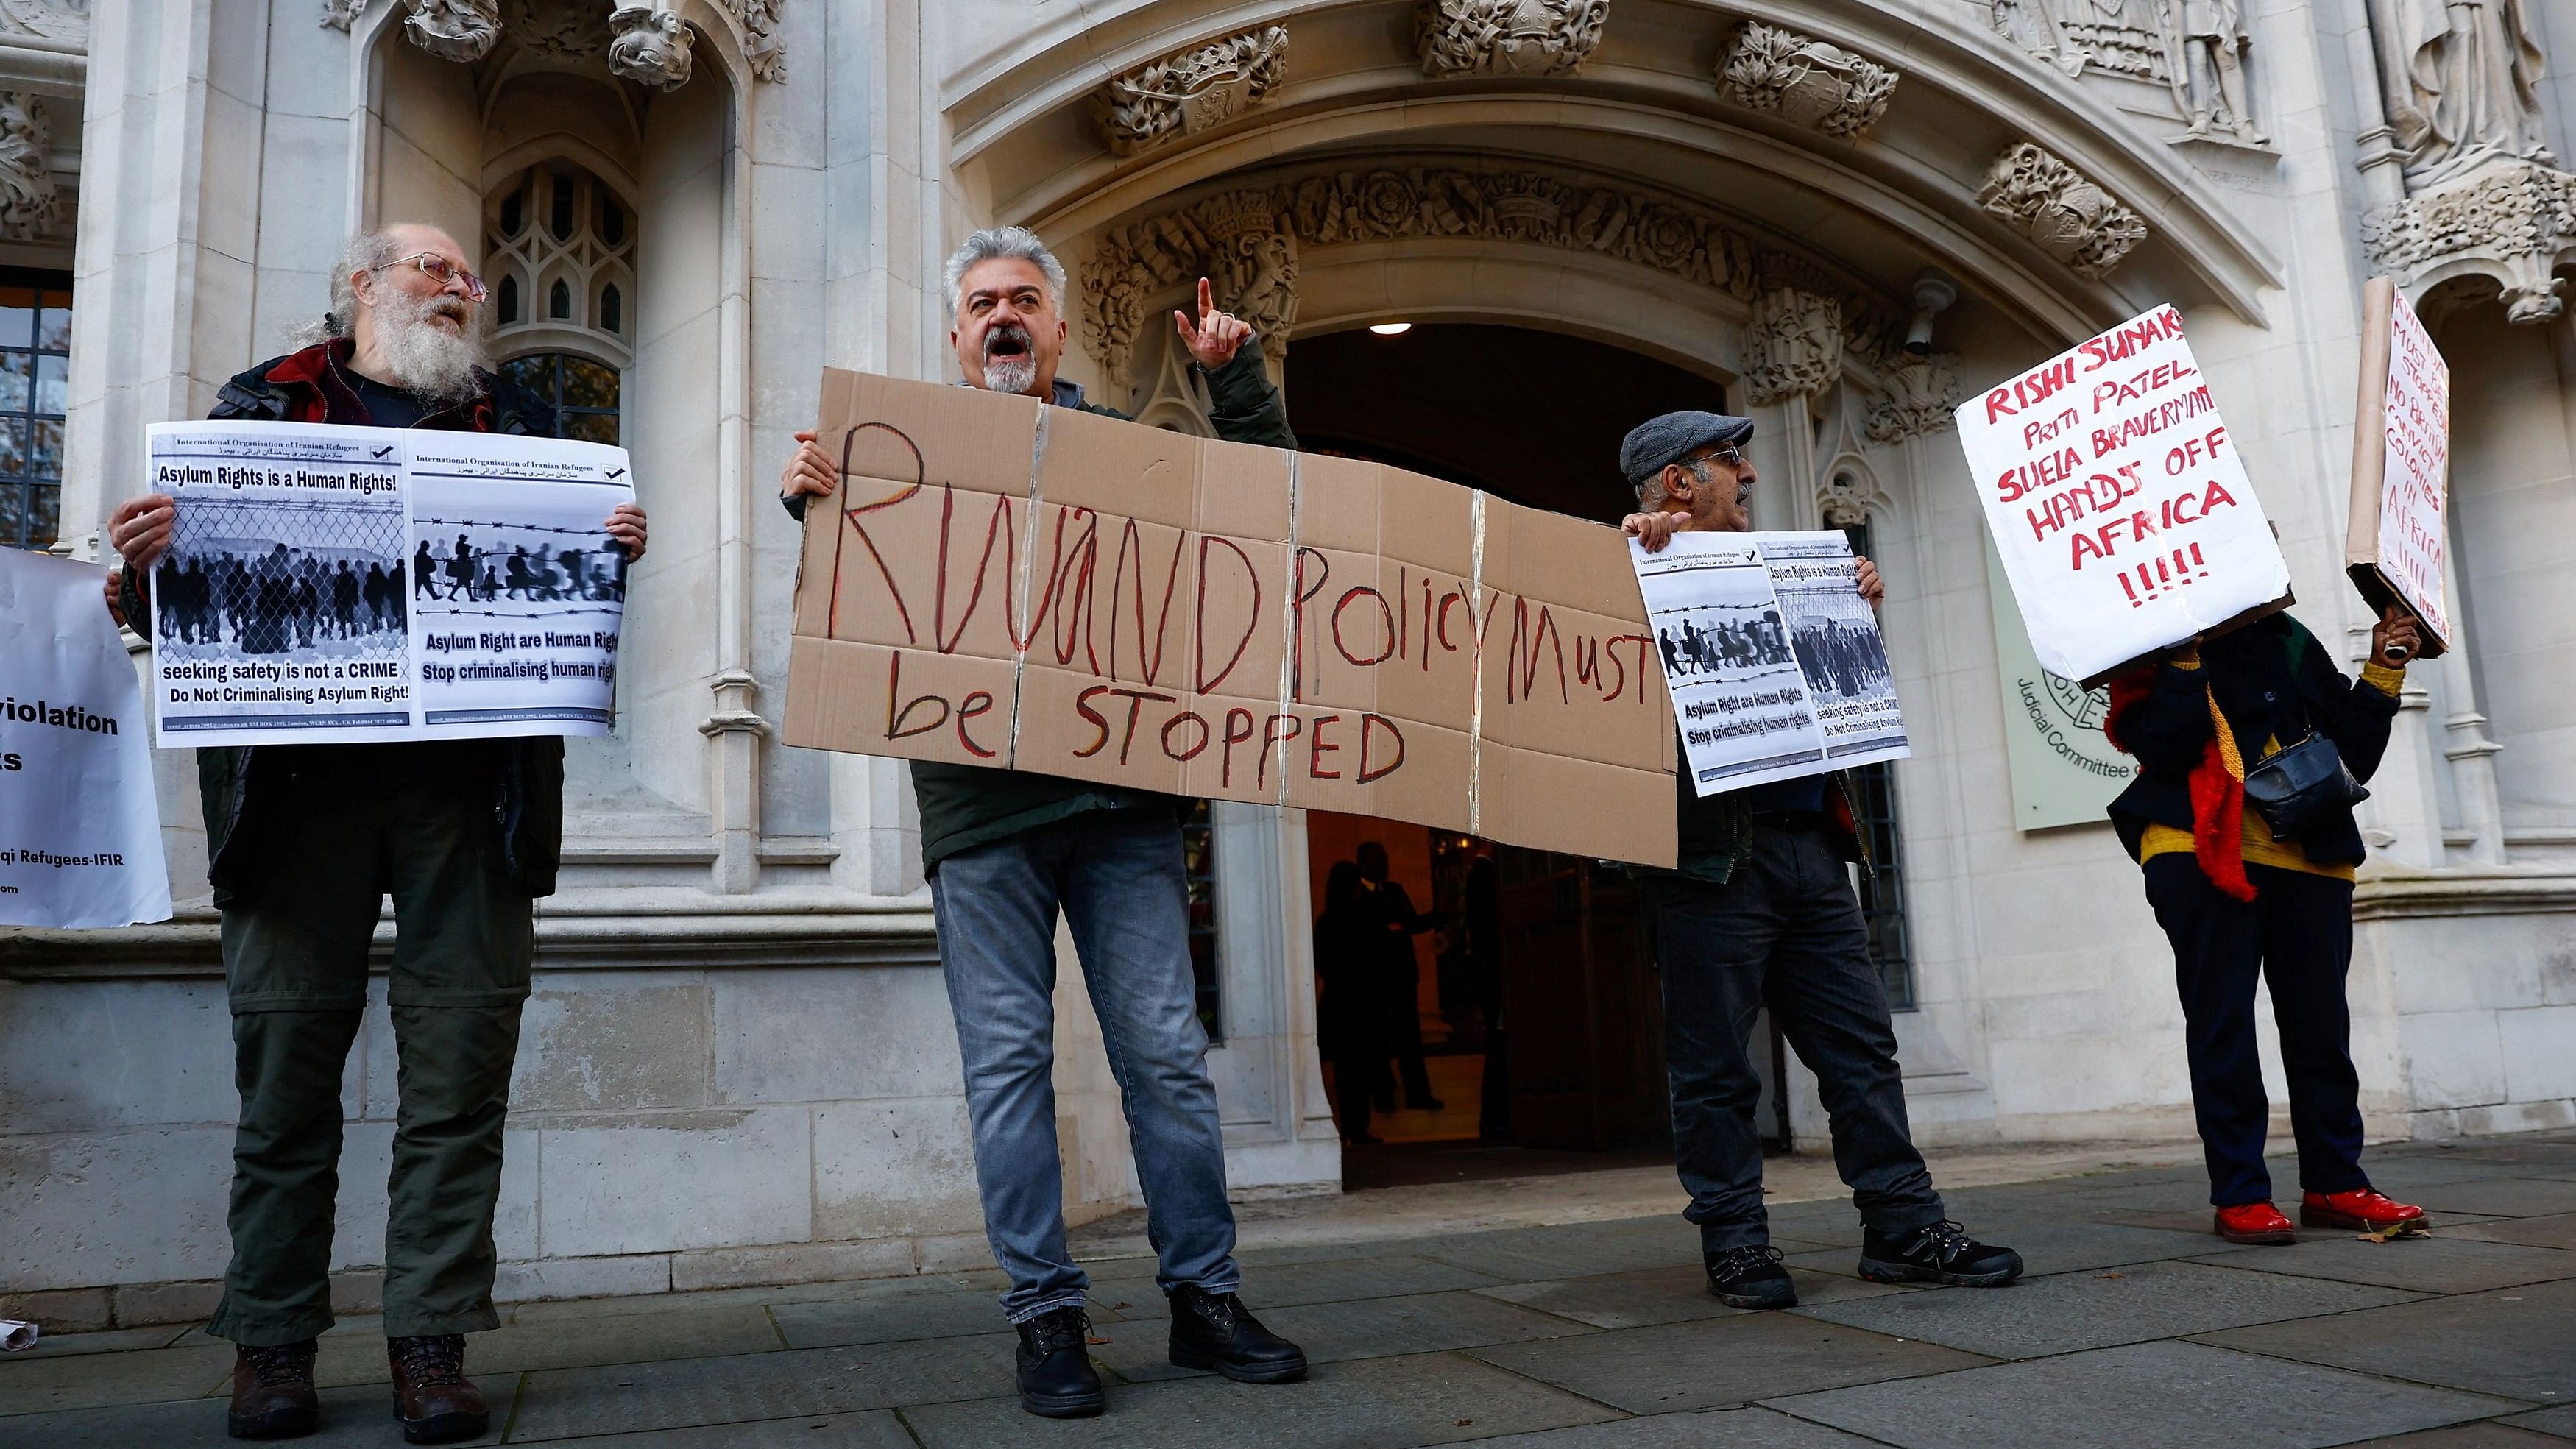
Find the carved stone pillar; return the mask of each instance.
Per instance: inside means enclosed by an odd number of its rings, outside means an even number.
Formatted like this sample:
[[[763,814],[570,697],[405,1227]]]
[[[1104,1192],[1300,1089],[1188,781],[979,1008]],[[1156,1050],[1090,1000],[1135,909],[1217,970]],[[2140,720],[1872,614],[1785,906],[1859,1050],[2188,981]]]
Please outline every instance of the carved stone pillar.
[[[757,887],[760,865],[759,753],[771,727],[754,707],[760,689],[757,680],[745,670],[724,670],[710,684],[716,708],[697,728],[712,744],[710,767],[714,774],[711,791],[718,856],[713,871],[713,888],[723,894],[748,894]]]

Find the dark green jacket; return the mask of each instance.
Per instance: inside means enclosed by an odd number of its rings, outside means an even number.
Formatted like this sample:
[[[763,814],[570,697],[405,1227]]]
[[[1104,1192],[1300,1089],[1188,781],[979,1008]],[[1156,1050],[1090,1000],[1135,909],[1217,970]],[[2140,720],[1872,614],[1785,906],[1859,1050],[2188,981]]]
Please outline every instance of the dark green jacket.
[[[1676,873],[1723,886],[1750,853],[1754,821],[1740,790],[1703,797],[1697,794],[1685,753],[1684,762],[1676,771],[1678,855]],[[1827,832],[1846,860],[1860,862],[1865,874],[1873,867],[1865,838],[1857,828],[1851,802],[1853,792],[1846,771],[1826,774],[1823,811],[1829,823]]]
[[[1173,796],[1034,773],[940,762],[912,761],[911,771],[918,799],[925,871],[934,872],[943,857],[1095,809],[1139,808],[1180,812],[1187,804]],[[1283,448],[1296,447],[1280,393],[1267,377],[1258,344],[1248,342],[1227,365],[1205,375],[1212,404],[1211,422],[1222,440]],[[1050,400],[1054,405],[1122,419],[1128,414],[1086,401],[1080,385],[1058,378]],[[781,499],[792,516],[803,519],[804,495]]]
[[[265,883],[264,831],[292,824],[274,820],[271,803],[281,784],[278,751],[260,746],[198,749],[200,795],[207,835],[208,873],[219,906],[250,903]],[[530,896],[552,895],[560,862],[563,822],[564,745],[560,736],[530,736],[497,741],[499,764],[491,801],[509,875]],[[341,374],[351,345],[342,339],[271,360],[234,377],[220,390],[211,420],[302,421],[366,425],[365,407]],[[471,403],[422,418],[415,427],[556,437],[557,416],[546,402],[498,375],[482,374],[485,392]],[[148,638],[154,621],[134,569],[124,569],[120,601],[129,624]]]

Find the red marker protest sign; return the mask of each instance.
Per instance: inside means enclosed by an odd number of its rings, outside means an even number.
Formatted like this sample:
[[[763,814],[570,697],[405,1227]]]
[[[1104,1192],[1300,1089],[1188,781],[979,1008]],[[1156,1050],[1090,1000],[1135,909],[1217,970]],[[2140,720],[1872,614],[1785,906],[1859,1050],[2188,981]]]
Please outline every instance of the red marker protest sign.
[[[2092,685],[2142,656],[2287,605],[2288,570],[2175,310],[2167,305],[2132,319],[1966,401],[1955,414],[1963,448],[2038,660],[2051,672]]]
[[[2346,569],[2365,598],[2377,609],[2399,602],[2424,625],[2422,655],[2441,654],[2453,641],[2445,585],[2446,502],[2449,422],[2449,368],[2421,323],[2398,295],[2392,278],[2378,277],[2366,283],[2361,365]]]

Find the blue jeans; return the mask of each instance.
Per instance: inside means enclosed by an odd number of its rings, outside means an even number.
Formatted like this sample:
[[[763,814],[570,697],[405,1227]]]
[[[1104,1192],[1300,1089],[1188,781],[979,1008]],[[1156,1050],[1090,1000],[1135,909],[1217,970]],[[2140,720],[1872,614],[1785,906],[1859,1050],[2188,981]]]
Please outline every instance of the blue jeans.
[[[1668,1060],[1678,1173],[1693,1201],[1684,1216],[1701,1227],[1704,1250],[1715,1252],[1767,1241],[1761,1144],[1754,1116],[1762,1085],[1746,1049],[1758,1013],[1767,1003],[1799,1058],[1816,1073],[1838,1168],[1866,1225],[1890,1237],[1943,1219],[1946,1210],[1911,1139],[1890,1013],[1845,864],[1820,831],[1756,825],[1750,853],[1724,885],[1676,875],[1648,875],[1640,883],[1664,984]]]
[[[1089,1281],[1067,1250],[1052,1073],[1056,968],[1054,932],[1059,907],[1068,922],[1125,1111],[1164,1292],[1189,1283],[1219,1294],[1236,1290],[1235,1223],[1227,1201],[1222,1138],[1188,947],[1183,850],[1176,820],[1161,810],[1125,809],[1084,813],[947,856],[931,878],[940,954],[959,1039],[981,1199],[991,1246],[1011,1285],[1001,1304],[1013,1323],[1085,1301]]]

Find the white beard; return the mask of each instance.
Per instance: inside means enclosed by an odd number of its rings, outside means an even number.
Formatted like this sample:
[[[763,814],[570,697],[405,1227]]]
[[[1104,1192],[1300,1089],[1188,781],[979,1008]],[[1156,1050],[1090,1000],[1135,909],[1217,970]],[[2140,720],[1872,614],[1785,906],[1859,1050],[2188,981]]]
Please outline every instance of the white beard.
[[[995,360],[988,359],[984,367],[985,385],[988,390],[1017,394],[1027,392],[1034,383],[1036,375],[1035,360],[1025,354],[1019,357]]]
[[[388,289],[389,295],[372,309],[376,341],[397,384],[434,404],[453,405],[474,397],[480,390],[474,371],[487,365],[479,312],[456,298],[437,293],[424,298]],[[443,311],[452,316],[461,309],[462,332],[451,333],[430,320]]]

